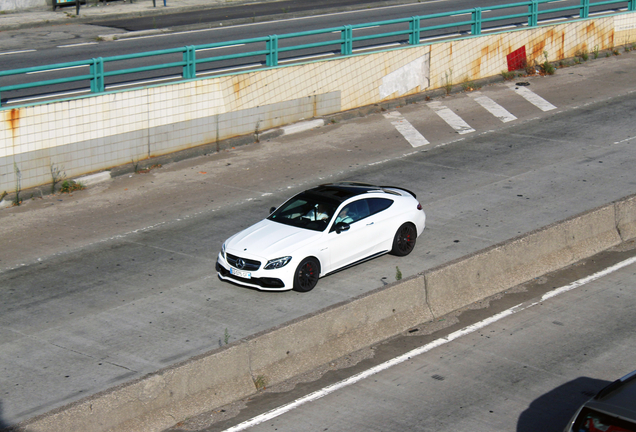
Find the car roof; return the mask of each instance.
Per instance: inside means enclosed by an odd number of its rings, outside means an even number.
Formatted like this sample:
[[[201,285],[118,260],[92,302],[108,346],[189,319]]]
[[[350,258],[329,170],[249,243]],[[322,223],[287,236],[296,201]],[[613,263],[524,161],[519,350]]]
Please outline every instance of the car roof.
[[[636,421],[636,371],[635,371],[613,382],[600,391],[595,397],[586,404],[589,407],[633,421]]]
[[[334,183],[324,184],[305,191],[304,193],[329,202],[336,203],[341,203],[355,196],[375,192],[396,195],[400,196],[402,194],[390,189],[398,189],[407,192],[414,197],[416,195],[406,189],[386,186],[379,186],[357,182],[340,182]]]

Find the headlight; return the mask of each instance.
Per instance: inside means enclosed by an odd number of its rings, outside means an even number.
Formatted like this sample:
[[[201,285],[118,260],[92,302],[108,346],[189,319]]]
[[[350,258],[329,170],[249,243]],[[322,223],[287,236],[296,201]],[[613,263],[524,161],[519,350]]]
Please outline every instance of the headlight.
[[[292,257],[290,256],[286,256],[288,257],[283,257],[271,260],[268,261],[264,268],[265,269],[269,270],[270,269],[278,269],[283,267],[287,264],[288,264]]]
[[[226,246],[224,242],[221,249],[221,254],[224,259],[226,259]]]

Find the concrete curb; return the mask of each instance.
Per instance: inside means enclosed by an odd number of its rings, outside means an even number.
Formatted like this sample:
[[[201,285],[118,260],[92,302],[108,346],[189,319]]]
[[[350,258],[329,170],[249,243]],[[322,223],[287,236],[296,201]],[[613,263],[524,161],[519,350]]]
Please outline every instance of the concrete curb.
[[[303,121],[290,125],[280,128],[284,135],[288,135],[302,132],[310,130],[314,128],[321,127],[325,124],[323,119],[315,119],[317,120]]]
[[[273,385],[308,371],[346,354],[393,337],[413,327],[547,273],[571,264],[636,237],[636,194],[507,241],[404,280],[368,293],[175,365],[24,422],[9,430],[60,432],[79,429],[86,432],[111,431],[159,431],[193,415],[254,394],[262,384]]]

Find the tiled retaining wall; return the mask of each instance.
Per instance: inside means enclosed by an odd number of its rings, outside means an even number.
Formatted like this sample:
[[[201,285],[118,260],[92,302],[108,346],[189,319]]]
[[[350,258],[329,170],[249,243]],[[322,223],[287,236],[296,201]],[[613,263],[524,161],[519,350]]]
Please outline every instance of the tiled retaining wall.
[[[273,128],[301,120],[352,109],[444,86],[450,80],[455,83],[497,75],[507,69],[506,55],[524,46],[529,60],[542,62],[546,52],[550,61],[573,57],[578,53],[607,49],[636,41],[636,13],[613,16],[399,49],[226,76],[105,94],[66,101],[3,109],[0,113],[0,191],[14,191],[19,170],[22,190],[51,182],[51,166],[63,170],[69,178],[169,153]]]

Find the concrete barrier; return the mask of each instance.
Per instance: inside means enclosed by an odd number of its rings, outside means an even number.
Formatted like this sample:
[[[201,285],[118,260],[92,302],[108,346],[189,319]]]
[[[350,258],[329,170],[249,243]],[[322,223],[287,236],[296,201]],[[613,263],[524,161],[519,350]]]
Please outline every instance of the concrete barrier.
[[[281,326],[249,339],[251,365],[254,376],[262,376],[268,384],[276,384],[289,378],[311,370],[330,361],[398,334],[422,322],[433,318],[426,304],[423,278],[419,276],[398,284],[379,289],[347,302],[333,306],[311,315]]]
[[[108,390],[22,423],[13,429],[34,432],[160,431],[195,414],[216,408],[255,393],[259,384],[273,385],[313,369],[347,354],[400,334],[409,329],[539,276],[571,264],[636,237],[636,196],[630,196],[489,248],[317,312],[167,368],[132,382]]]
[[[615,210],[614,205],[605,206],[516,238],[431,270],[425,274],[429,304],[435,316],[443,315],[466,305],[495,294],[544,274],[566,266],[620,243],[621,239],[616,226]]]
[[[628,240],[636,238],[636,195],[621,201],[616,204],[616,218],[617,228],[623,240]]]

